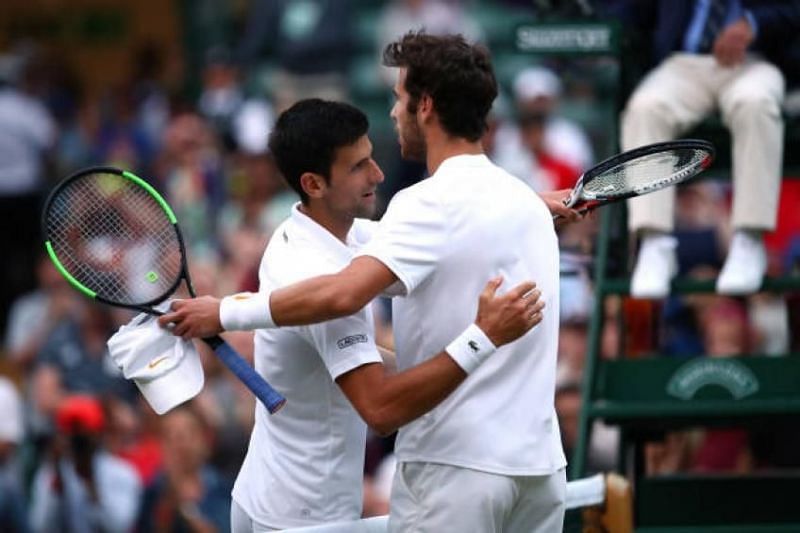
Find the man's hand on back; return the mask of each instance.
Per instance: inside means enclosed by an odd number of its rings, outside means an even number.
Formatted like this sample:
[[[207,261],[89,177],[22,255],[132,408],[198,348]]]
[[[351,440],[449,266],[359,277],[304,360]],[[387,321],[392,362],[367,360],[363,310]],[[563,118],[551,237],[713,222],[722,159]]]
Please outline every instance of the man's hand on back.
[[[475,323],[486,335],[496,347],[509,343],[520,337],[541,321],[544,302],[539,300],[541,295],[534,282],[523,282],[499,297],[496,293],[503,281],[502,276],[489,281],[480,296],[479,306]]]

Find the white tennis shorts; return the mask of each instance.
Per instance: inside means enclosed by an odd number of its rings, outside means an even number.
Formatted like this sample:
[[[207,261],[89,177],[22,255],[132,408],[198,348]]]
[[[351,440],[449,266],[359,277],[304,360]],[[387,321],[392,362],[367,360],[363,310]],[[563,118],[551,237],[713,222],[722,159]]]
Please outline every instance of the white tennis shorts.
[[[440,533],[446,531],[479,531],[483,533],[558,533],[562,532],[565,509],[566,476],[565,468],[551,475],[537,476],[506,476],[442,464],[410,462],[398,464],[392,488],[388,533]]]

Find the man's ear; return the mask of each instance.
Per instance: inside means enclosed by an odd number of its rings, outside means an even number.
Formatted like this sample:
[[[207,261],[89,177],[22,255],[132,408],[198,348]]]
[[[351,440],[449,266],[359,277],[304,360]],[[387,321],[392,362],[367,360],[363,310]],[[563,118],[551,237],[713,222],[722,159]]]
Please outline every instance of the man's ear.
[[[323,197],[327,189],[327,183],[324,177],[318,174],[310,172],[306,172],[301,175],[300,180],[300,184],[302,189],[309,198],[317,199]]]
[[[428,119],[435,111],[432,97],[427,94],[423,94],[419,99],[417,107],[417,112],[419,117],[424,121]]]
[[[438,114],[435,108],[433,98],[427,94],[423,94],[419,99],[417,109],[416,118],[418,126],[430,125],[439,123],[439,119]]]

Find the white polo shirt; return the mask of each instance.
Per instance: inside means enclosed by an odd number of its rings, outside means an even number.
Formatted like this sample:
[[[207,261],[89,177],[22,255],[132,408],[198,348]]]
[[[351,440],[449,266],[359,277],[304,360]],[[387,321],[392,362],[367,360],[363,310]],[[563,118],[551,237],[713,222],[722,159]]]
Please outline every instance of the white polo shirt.
[[[362,507],[362,482],[366,435],[366,426],[334,381],[336,377],[363,364],[382,361],[374,343],[374,326],[371,312],[368,306],[352,316],[309,326],[293,327],[257,331],[255,337],[255,367],[288,401],[279,413],[271,417],[261,404],[257,404],[255,423],[247,453],[232,492],[233,499],[258,523],[275,528],[297,527],[327,522],[360,518]],[[349,263],[354,253],[369,237],[376,223],[364,220],[356,220],[345,244],[298,210],[298,204],[293,209],[290,217],[276,229],[265,252],[259,269],[260,285],[274,289],[311,277],[337,272]]]
[[[393,323],[399,369],[406,369],[443,350],[447,344],[475,320],[479,295],[489,278],[502,274],[505,280],[500,292],[528,279],[536,282],[546,304],[543,321],[520,339],[499,349],[442,403],[427,414],[401,428],[396,443],[397,460],[441,463],[506,475],[540,475],[553,473],[566,465],[554,405],[554,391],[559,318],[559,250],[551,215],[543,201],[526,185],[489,161],[484,155],[462,155],[446,159],[433,176],[398,193],[391,202],[375,236],[359,254],[376,257],[397,275],[407,296],[393,299]]]

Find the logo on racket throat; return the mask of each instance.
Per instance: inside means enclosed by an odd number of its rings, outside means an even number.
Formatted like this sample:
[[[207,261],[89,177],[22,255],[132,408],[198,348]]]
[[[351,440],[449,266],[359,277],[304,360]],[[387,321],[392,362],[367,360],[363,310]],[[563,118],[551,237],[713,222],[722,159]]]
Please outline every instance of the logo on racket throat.
[[[149,271],[145,276],[148,282],[153,283],[157,282],[159,278],[158,274],[157,273],[153,271]]]

